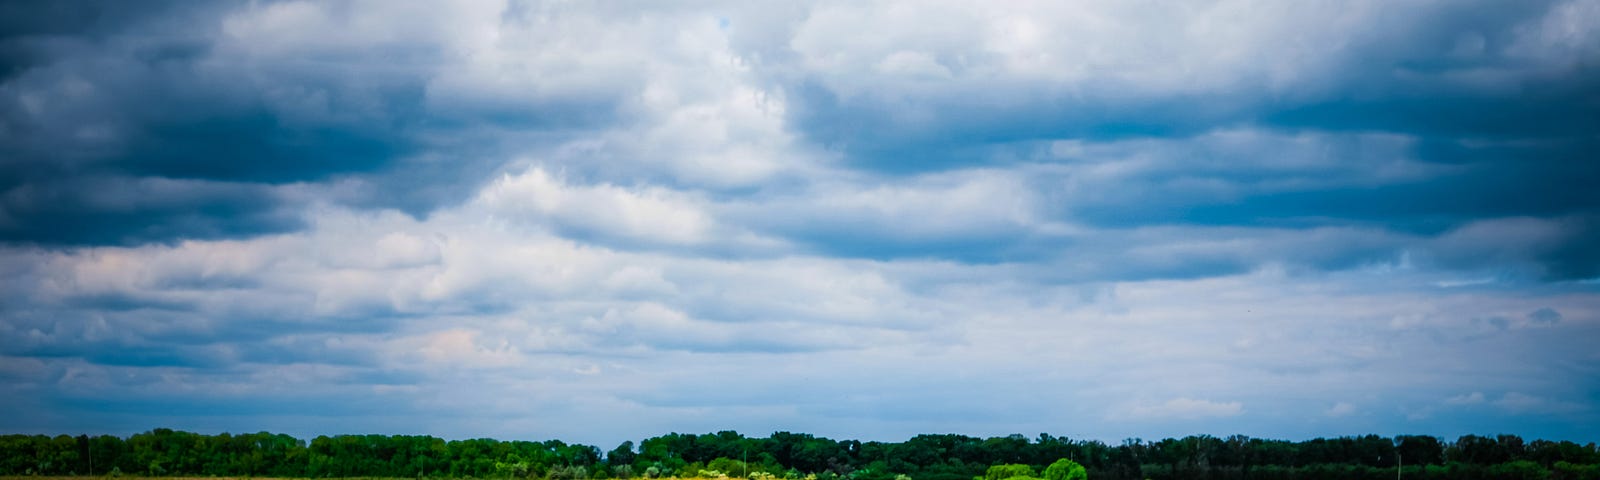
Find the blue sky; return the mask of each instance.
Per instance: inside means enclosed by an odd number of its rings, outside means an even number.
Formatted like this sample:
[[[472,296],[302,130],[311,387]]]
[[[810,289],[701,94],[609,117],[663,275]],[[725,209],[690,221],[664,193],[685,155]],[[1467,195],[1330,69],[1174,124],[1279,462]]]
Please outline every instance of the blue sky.
[[[570,440],[607,446],[673,431],[795,432],[894,441],[918,433],[1062,435],[1106,440],[1231,433],[1294,439],[1354,434],[1515,434],[1554,439],[1600,441],[1600,161],[1600,1],[811,2],[551,2],[475,0],[433,4],[382,1],[132,2],[0,2],[0,363],[0,431],[128,434],[161,426],[207,432],[396,433]]]

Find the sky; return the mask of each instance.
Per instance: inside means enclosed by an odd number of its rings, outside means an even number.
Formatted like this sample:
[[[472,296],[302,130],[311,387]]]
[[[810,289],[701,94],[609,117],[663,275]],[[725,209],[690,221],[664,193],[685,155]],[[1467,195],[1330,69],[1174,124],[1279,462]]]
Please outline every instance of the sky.
[[[670,432],[802,432],[837,438],[898,441],[920,433],[1059,435],[1112,442],[1203,434],[1299,439],[1362,434],[1516,434],[1532,438],[1600,442],[1600,57],[1600,1],[969,1],[661,2],[470,0],[450,1],[0,1],[0,409],[0,432],[129,434],[164,427],[201,432],[367,433],[560,440],[610,446]]]

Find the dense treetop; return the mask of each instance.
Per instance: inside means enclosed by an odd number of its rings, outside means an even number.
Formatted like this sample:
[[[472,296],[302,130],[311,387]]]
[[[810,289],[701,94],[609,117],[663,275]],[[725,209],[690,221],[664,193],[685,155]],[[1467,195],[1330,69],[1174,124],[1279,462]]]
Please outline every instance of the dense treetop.
[[[0,475],[100,475],[185,476],[537,478],[559,480],[722,476],[759,479],[866,480],[972,480],[1190,479],[1322,479],[1379,478],[1520,479],[1600,479],[1600,448],[1566,441],[1526,440],[1514,435],[1464,436],[1452,441],[1429,436],[1319,438],[1300,442],[1233,436],[1222,438],[1204,435],[1154,441],[1130,439],[1116,445],[1041,434],[1032,439],[1019,435],[983,438],[952,434],[919,435],[902,442],[839,440],[779,431],[766,437],[748,437],[730,430],[705,435],[673,433],[619,445],[603,454],[599,447],[556,441],[446,440],[429,436],[342,435],[316,437],[309,442],[282,434],[262,433],[209,435],[163,429],[128,436],[0,435]]]

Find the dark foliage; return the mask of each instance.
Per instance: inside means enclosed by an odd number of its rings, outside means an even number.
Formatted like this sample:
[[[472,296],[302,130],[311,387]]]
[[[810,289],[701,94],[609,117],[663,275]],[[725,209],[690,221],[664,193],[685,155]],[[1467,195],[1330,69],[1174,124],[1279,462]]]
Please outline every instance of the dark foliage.
[[[1261,479],[1386,479],[1394,477],[1436,479],[1600,479],[1600,450],[1595,445],[1537,440],[1527,443],[1515,435],[1464,436],[1452,442],[1427,436],[1321,438],[1297,442],[1243,437],[1195,436],[1149,442],[1133,438],[1116,445],[1044,435],[1031,439],[1019,435],[985,438],[949,434],[921,435],[896,443],[837,440],[784,431],[756,439],[730,431],[699,435],[674,433],[620,445],[602,457],[598,447],[555,441],[445,440],[428,436],[343,435],[305,440],[272,433],[206,435],[160,428],[128,437],[0,435],[0,475],[86,475],[336,477],[439,477],[579,479],[643,476],[696,475],[702,470],[718,470],[738,477],[761,472],[780,478],[816,474],[818,479],[890,480],[901,474],[920,480],[972,480],[998,465],[1013,465],[1005,471],[1043,471],[1059,458],[1081,463],[1095,479],[1154,479],[1250,480]]]

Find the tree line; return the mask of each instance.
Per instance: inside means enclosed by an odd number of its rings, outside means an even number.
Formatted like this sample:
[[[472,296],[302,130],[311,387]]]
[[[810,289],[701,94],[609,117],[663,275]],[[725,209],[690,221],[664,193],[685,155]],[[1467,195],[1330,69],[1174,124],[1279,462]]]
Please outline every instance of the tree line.
[[[262,433],[206,435],[162,428],[130,436],[0,435],[0,475],[75,475],[455,478],[581,480],[722,476],[768,480],[1002,480],[1013,477],[1034,478],[1066,458],[1096,479],[1306,480],[1371,478],[1600,480],[1600,448],[1568,441],[1526,440],[1514,435],[1464,436],[1452,441],[1429,436],[1382,437],[1375,435],[1291,441],[1232,436],[1222,438],[1204,435],[1149,441],[1131,439],[1115,444],[1040,434],[1036,439],[1018,435],[984,438],[951,434],[918,435],[902,442],[837,440],[800,433],[778,432],[766,437],[748,437],[733,431],[699,434],[673,433],[622,444],[604,453],[599,447],[556,441],[446,440],[429,436],[391,435],[320,436],[308,441],[282,434]]]

